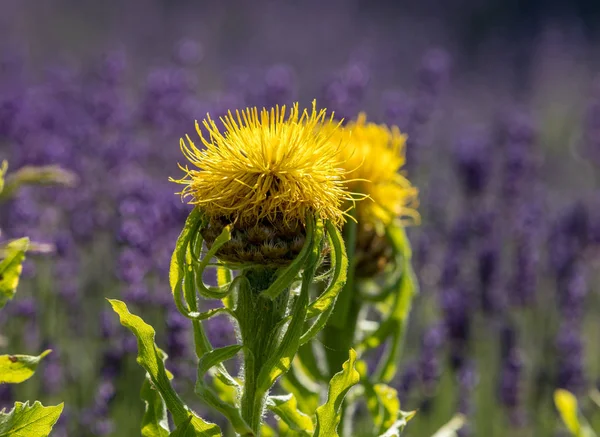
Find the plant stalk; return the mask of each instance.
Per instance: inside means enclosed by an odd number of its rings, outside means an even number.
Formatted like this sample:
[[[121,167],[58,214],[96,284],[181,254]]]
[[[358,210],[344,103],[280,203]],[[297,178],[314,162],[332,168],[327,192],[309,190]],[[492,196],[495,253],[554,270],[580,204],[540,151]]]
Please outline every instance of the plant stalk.
[[[267,289],[275,279],[276,270],[267,268],[247,270],[244,274],[248,280],[247,285],[240,287],[237,302],[236,312],[238,316],[241,337],[244,348],[244,365],[243,374],[244,382],[240,402],[241,416],[253,431],[255,436],[260,436],[263,415],[267,393],[259,390],[258,383],[259,376],[269,358],[270,353],[275,350],[281,326],[280,322],[284,319],[289,298],[289,288],[285,289],[278,297],[273,300],[259,296],[260,292]]]

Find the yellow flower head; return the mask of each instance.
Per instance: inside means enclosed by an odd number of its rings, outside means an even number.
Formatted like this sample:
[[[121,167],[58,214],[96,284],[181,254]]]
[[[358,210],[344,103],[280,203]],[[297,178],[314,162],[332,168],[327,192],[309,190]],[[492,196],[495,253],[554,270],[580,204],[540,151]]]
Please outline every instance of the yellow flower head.
[[[416,209],[418,205],[418,191],[400,172],[405,163],[405,148],[406,136],[402,134],[396,126],[389,128],[385,125],[381,125],[366,122],[366,114],[361,113],[356,121],[349,123],[342,134],[348,137],[347,145],[343,148],[343,152],[350,191],[367,194],[370,198],[356,204],[357,217],[359,222],[375,228],[388,224],[396,218],[400,218],[411,223],[418,222],[420,218]]]
[[[196,130],[205,149],[198,149],[188,135],[180,141],[182,152],[195,168],[181,167],[187,175],[177,182],[186,185],[181,194],[191,198],[190,203],[198,205],[209,217],[220,217],[239,224],[251,224],[263,219],[288,223],[303,222],[308,212],[341,226],[344,220],[342,205],[350,196],[345,187],[340,144],[333,143],[329,138],[336,129],[328,133],[319,128],[326,122],[326,110],[316,111],[316,101],[311,110],[299,111],[297,103],[293,105],[288,114],[285,106],[266,109],[249,108],[221,118],[224,128],[223,134],[209,115],[202,123],[208,134],[208,139],[203,135],[197,121]]]

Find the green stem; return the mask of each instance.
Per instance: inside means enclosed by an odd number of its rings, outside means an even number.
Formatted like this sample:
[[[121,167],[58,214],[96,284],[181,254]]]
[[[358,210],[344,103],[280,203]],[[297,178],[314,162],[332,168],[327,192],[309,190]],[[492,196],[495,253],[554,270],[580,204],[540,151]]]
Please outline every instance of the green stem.
[[[238,317],[241,337],[244,348],[244,367],[243,371],[244,383],[240,402],[241,416],[253,431],[255,436],[259,436],[262,422],[262,418],[265,406],[266,394],[259,391],[257,384],[259,375],[268,360],[270,353],[275,349],[279,334],[281,323],[285,316],[289,295],[289,289],[284,290],[278,297],[273,300],[259,296],[260,292],[265,290],[274,282],[276,269],[251,269],[244,273],[249,285],[240,287],[237,302],[236,312]]]

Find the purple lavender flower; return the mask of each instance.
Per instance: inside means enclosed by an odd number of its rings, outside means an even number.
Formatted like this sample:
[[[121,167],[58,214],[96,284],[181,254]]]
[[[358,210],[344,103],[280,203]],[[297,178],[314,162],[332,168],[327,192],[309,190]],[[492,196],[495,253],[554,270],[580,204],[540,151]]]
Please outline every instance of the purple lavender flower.
[[[420,379],[426,393],[432,393],[439,380],[441,373],[441,364],[438,356],[443,343],[445,334],[442,326],[431,326],[425,333],[423,337],[421,350],[418,367]]]
[[[517,426],[523,423],[522,413],[520,410],[522,400],[521,397],[521,379],[523,376],[523,365],[521,353],[517,346],[517,336],[515,330],[509,326],[504,326],[501,332],[500,344],[501,352],[501,366],[499,382],[499,395],[500,401],[507,409],[512,423]]]
[[[586,382],[583,360],[584,351],[582,338],[580,328],[573,322],[562,323],[556,339],[556,355],[558,358],[558,369],[556,377],[556,386],[566,389],[574,393],[581,393],[585,386]]]
[[[463,135],[456,144],[454,148],[454,155],[456,170],[458,176],[463,190],[467,196],[474,196],[481,195],[487,187],[490,180],[492,163],[492,158],[489,141],[484,134],[480,131],[472,129]]]

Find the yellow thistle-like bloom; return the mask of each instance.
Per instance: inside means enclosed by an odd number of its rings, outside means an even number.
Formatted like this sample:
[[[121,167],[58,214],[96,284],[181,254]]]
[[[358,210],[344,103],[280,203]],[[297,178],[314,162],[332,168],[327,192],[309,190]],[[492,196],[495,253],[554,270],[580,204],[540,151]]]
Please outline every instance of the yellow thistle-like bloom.
[[[223,219],[246,227],[264,220],[289,224],[303,222],[309,212],[340,226],[345,220],[341,207],[350,196],[346,189],[340,143],[334,144],[330,138],[333,132],[326,133],[321,127],[324,123],[332,123],[325,110],[317,111],[314,101],[312,111],[299,111],[297,103],[293,105],[288,114],[285,106],[261,110],[252,107],[221,118],[225,132],[220,131],[215,122],[208,116],[202,123],[208,134],[208,139],[204,136],[197,121],[196,130],[205,149],[199,149],[188,136],[180,142],[182,152],[195,168],[181,167],[187,175],[177,182],[186,185],[181,194],[190,198],[190,203],[198,205],[208,217]]]
[[[370,198],[356,204],[358,222],[376,228],[387,225],[395,219],[399,218],[408,223],[417,223],[421,218],[416,209],[418,205],[418,191],[400,171],[405,163],[405,152],[406,136],[402,134],[396,126],[389,128],[385,125],[381,125],[366,122],[366,114],[361,113],[356,121],[349,123],[341,135],[349,136],[349,141],[343,151],[350,191],[367,194]]]

